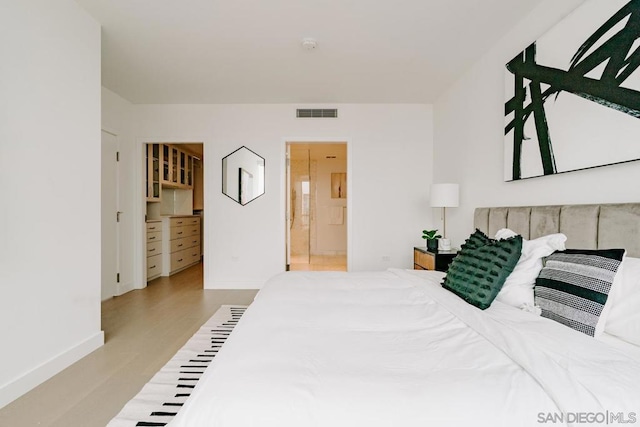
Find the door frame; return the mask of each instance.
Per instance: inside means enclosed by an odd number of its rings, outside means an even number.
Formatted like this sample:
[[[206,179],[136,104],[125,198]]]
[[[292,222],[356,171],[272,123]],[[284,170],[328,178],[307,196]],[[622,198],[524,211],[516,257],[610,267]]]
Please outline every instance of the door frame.
[[[297,143],[306,144],[346,144],[347,152],[347,186],[348,190],[346,223],[347,227],[347,271],[352,271],[353,263],[353,253],[351,241],[353,243],[353,199],[354,195],[353,186],[353,147],[352,138],[348,137],[283,137],[281,143],[281,158],[284,166],[281,170],[281,218],[283,218],[284,230],[283,236],[285,247],[285,262],[284,269],[288,268],[289,256],[289,234],[288,230],[289,224],[289,219],[288,204],[289,204],[287,164],[288,145]]]

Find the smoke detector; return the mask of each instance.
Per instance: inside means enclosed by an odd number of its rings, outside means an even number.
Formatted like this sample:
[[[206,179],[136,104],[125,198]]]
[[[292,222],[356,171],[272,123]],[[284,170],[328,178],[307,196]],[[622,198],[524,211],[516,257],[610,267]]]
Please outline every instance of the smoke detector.
[[[314,51],[317,47],[317,41],[313,38],[303,38],[301,41],[301,45],[305,50],[310,51]]]

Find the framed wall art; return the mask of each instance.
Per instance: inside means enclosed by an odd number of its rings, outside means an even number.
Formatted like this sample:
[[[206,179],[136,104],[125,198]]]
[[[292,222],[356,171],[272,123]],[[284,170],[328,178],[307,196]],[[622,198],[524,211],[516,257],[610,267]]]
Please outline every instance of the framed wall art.
[[[640,0],[588,0],[577,9],[506,64],[505,129],[505,180],[510,181],[632,161],[640,159],[640,49]]]

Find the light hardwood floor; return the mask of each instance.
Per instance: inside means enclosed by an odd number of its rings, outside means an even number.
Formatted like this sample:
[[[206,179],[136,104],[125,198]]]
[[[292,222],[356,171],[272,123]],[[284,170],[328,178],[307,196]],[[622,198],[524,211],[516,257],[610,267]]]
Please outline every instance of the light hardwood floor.
[[[255,295],[256,290],[203,290],[202,273],[202,263],[170,277],[162,277],[151,282],[145,289],[133,291],[102,303],[102,328],[105,332],[105,345],[25,395],[0,410],[0,427],[10,427],[54,426],[59,427],[104,427],[141,388],[177,351],[222,304],[249,305]]]
[[[347,271],[347,259],[346,255],[333,255],[335,256],[323,255],[300,256],[290,255],[290,271]]]

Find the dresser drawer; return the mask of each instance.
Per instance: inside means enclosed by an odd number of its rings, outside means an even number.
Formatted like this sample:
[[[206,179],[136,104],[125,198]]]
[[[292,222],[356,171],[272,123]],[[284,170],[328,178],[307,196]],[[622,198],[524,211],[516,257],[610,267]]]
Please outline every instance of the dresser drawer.
[[[152,243],[157,241],[161,242],[162,240],[162,231],[155,231],[153,232],[148,232],[147,235],[147,243]]]
[[[162,223],[159,221],[155,221],[153,222],[147,222],[146,225],[146,229],[147,233],[151,232],[155,232],[163,230],[162,229]]]
[[[193,262],[199,261],[199,260],[201,256],[200,247],[199,245],[191,248],[189,248],[189,252],[192,258],[193,258]]]
[[[186,225],[199,225],[200,223],[200,217],[189,217],[191,218],[186,218]]]
[[[421,247],[414,247],[414,269],[419,270],[434,270],[443,272],[447,271],[449,266],[457,255],[459,251],[455,250],[446,250],[435,252],[430,252]]]
[[[190,255],[188,249],[187,250],[183,250],[172,253],[170,257],[170,271],[172,272],[188,265],[192,262],[190,260]]]
[[[200,236],[200,225],[198,224],[196,225],[192,225],[184,227],[182,228],[185,228],[186,234],[188,236]]]
[[[189,264],[191,264],[196,263],[200,261],[200,248],[198,245],[197,247],[193,247],[188,249],[184,251]]]
[[[188,225],[195,225],[199,224],[201,218],[197,217],[178,217],[176,218],[170,218],[170,226],[172,227],[176,227]]]
[[[154,277],[160,275],[162,270],[162,258],[161,253],[157,255],[151,256],[147,258],[147,278]]]
[[[153,242],[148,242],[146,246],[147,252],[147,257],[158,255],[162,253],[162,241],[151,241]]]
[[[170,240],[178,239],[185,237],[199,235],[200,233],[200,229],[199,225],[191,225],[187,226],[172,227],[170,230]]]
[[[201,255],[199,245],[198,247],[194,247],[189,249],[188,254],[188,259],[190,259],[190,264],[196,263],[200,261],[200,259]]]
[[[172,253],[170,257],[170,271],[173,272],[174,271],[190,265],[198,261],[200,257],[200,247],[194,247]]]
[[[170,241],[170,252],[174,252],[197,246],[199,247],[200,243],[200,235],[190,236],[177,239]]]
[[[424,253],[418,250],[414,250],[414,269],[435,270],[435,257],[431,254]]]

